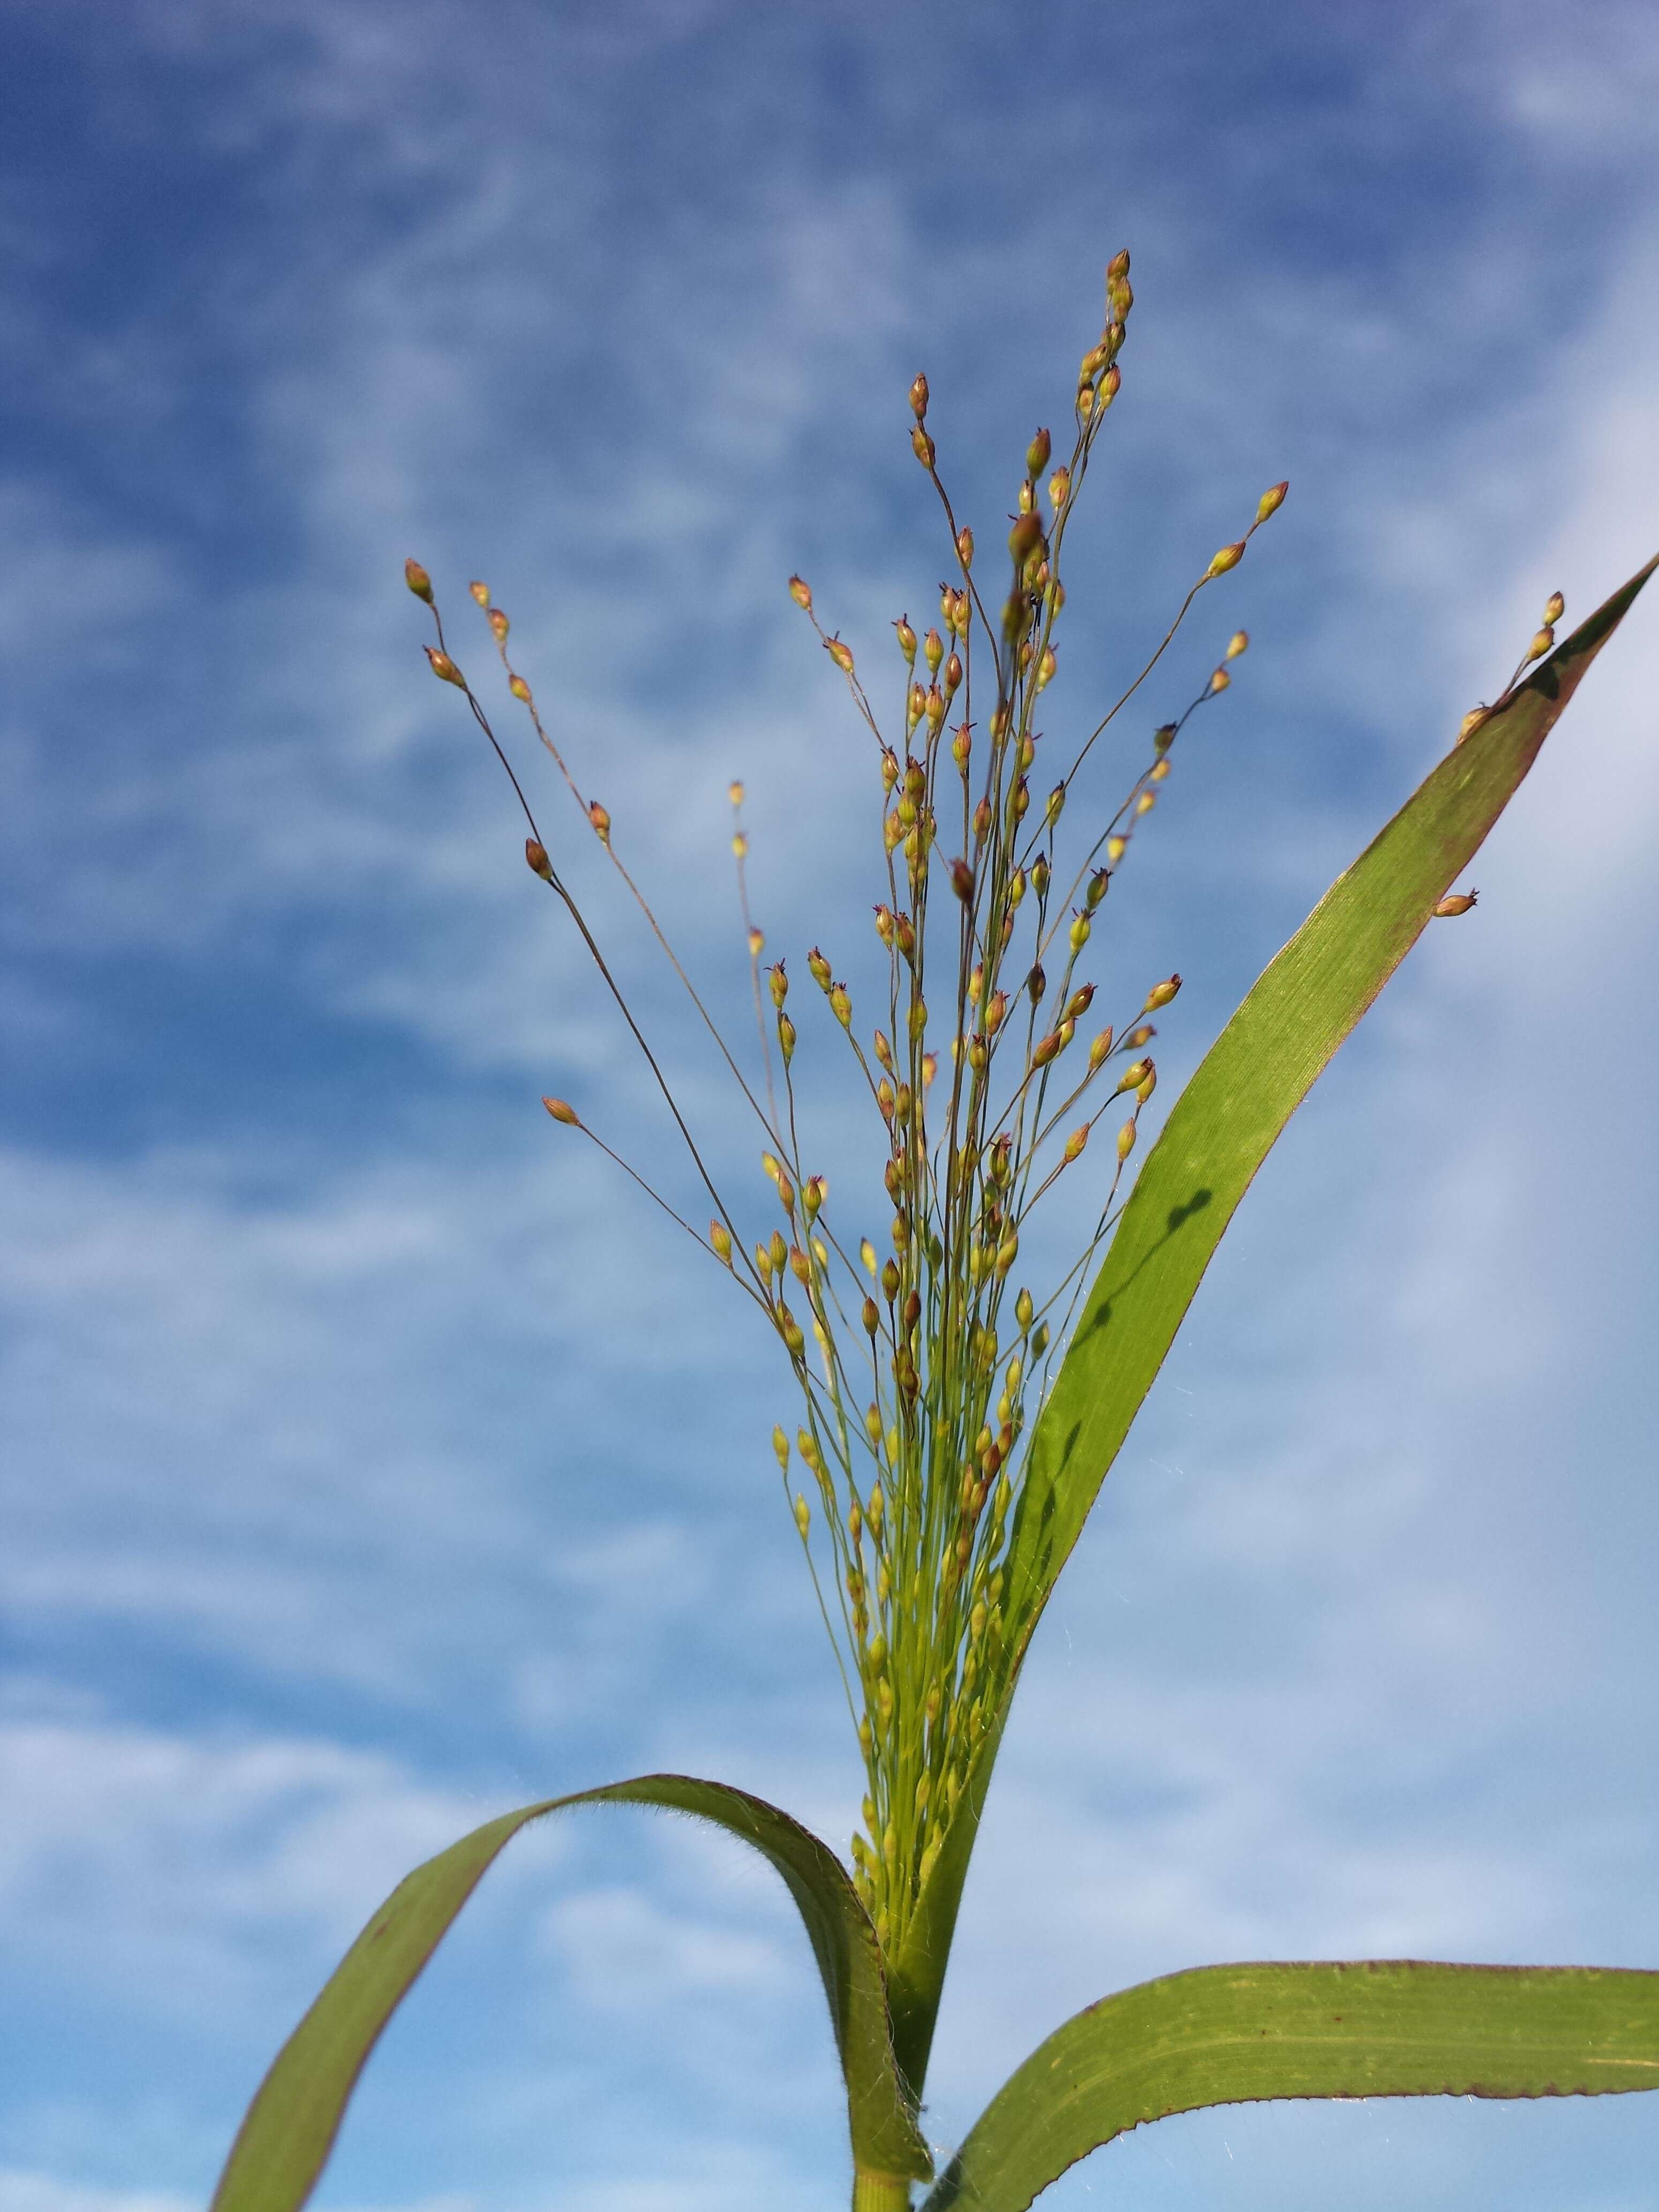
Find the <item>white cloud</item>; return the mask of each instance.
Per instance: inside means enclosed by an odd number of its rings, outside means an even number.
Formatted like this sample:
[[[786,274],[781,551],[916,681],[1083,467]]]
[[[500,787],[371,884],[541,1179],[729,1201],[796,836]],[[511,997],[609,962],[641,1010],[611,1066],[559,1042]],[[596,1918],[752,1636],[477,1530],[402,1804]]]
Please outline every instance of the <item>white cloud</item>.
[[[43,1717],[0,1723],[0,1790],[9,1810],[0,1846],[0,1908],[15,1972],[46,1970],[159,2015],[205,2018],[275,1972],[287,1984],[299,1969],[319,1983],[379,1902],[414,1865],[489,1815],[456,1790],[419,1783],[393,1760],[330,1742],[190,1735],[104,1720]]]
[[[52,2174],[0,2168],[0,2212],[198,2212],[193,2199],[182,2193],[157,2190],[114,2188],[64,2179]]]

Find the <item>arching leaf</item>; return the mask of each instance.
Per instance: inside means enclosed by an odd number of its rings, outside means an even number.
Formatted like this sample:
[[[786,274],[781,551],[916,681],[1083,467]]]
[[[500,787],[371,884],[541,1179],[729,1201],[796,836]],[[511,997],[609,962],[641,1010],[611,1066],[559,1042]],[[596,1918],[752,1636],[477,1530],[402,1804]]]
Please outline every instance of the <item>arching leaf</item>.
[[[933,2166],[895,2068],[881,1961],[871,1922],[838,1859],[817,1838],[775,1807],[739,1790],[687,1777],[656,1774],[534,1804],[489,1822],[410,1874],[374,1915],[278,2055],[241,2124],[213,2200],[213,2212],[299,2212],[323,2170],[357,2079],[380,2034],[486,1871],[512,1838],[530,1823],[557,1810],[585,1804],[629,1802],[678,1810],[713,1822],[760,1850],[785,1881],[805,1923],[825,1990],[846,2084],[853,2155],[860,2170],[926,2179]]]

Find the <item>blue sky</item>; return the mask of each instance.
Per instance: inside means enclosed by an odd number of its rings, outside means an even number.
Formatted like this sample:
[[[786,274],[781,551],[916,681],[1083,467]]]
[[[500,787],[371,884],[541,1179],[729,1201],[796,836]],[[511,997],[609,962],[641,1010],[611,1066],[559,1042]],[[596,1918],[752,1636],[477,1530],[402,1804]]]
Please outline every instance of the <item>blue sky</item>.
[[[556,1129],[539,1094],[571,1096],[625,1151],[681,1173],[592,978],[520,860],[508,797],[452,696],[427,676],[405,555],[428,563],[471,662],[467,580],[488,579],[523,664],[739,1031],[747,988],[725,837],[728,779],[749,787],[754,896],[774,945],[823,941],[857,978],[871,867],[869,762],[782,586],[793,568],[872,662],[893,615],[928,605],[944,548],[908,450],[904,391],[919,366],[958,503],[985,527],[1098,325],[1102,268],[1127,243],[1139,301],[1055,710],[1083,713],[1269,483],[1293,492],[1211,608],[1159,716],[1236,623],[1254,638],[1115,893],[1111,959],[1188,979],[1161,1042],[1166,1083],[1193,1064],[1255,972],[1501,680],[1549,592],[1583,614],[1659,545],[1659,36],[1650,10],[1615,6],[530,5],[6,9],[0,133],[0,2212],[177,2212],[203,2198],[262,2066],[377,1899],[414,1860],[528,1796],[667,1765],[745,1784],[845,1842],[858,1784],[767,1443],[787,1379],[734,1302]],[[1480,908],[1432,932],[1291,1128],[1224,1246],[1033,1651],[964,1911],[932,2085],[930,2129],[951,2142],[1035,2040],[1110,1988],[1224,1957],[1423,1954],[1658,1966],[1652,1103],[1659,609],[1643,604],[1605,658],[1474,871]],[[845,2200],[830,2043],[786,1899],[735,1847],[642,1814],[586,1814],[514,1847],[369,2069],[320,2202],[355,2212],[721,2212]],[[1077,2170],[1047,2201],[1621,2211],[1651,2200],[1659,2102],[1243,2107],[1145,2130]],[[685,1097],[732,1174],[755,1173],[725,1091],[629,918],[590,882]],[[804,1060],[839,1191],[859,1149],[810,1038]]]

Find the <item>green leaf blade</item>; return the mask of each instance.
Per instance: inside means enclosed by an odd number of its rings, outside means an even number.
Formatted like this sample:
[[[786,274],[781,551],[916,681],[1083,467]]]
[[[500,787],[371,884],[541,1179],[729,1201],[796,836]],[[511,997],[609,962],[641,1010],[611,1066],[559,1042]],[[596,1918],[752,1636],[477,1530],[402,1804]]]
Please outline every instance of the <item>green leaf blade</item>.
[[[1036,2049],[995,2096],[926,2201],[922,2212],[1021,2212],[1069,2166],[1121,2133],[1160,2118],[1224,2104],[1268,2099],[1449,2095],[1510,2099],[1620,2093],[1659,2087],[1659,1972],[1573,1967],[1499,1967],[1390,1960],[1212,1966],[1174,1975],[1120,1993],[1073,2017]]]
[[[1509,802],[1590,665],[1659,562],[1647,566],[1549,656],[1509,700],[1442,760],[1264,970],[1178,1099],[1139,1177],[1033,1435],[1030,1467],[1012,1543],[1007,1607],[1015,1650],[1029,1634],[1177,1331],[1218,1243],[1256,1171],[1316,1080],[1408,952]]]
[[[1030,1460],[1012,1531],[1004,1602],[1007,1652],[988,1727],[890,1979],[899,2063],[913,2086],[923,2082],[951,1942],[982,1802],[1024,1654],[1042,1611],[1244,1192],[1301,1101],[1409,951],[1513,795],[1581,679],[1656,567],[1656,558],[1612,596],[1433,770],[1265,969],[1177,1100],[1143,1166],[1033,1434]]]
[[[872,1926],[841,1863],[825,1844],[779,1809],[744,1791],[688,1777],[657,1774],[532,1804],[485,1824],[409,1875],[372,1917],[270,2067],[242,2123],[212,2201],[212,2212],[299,2212],[324,2170],[355,2086],[379,2037],[471,1893],[507,1843],[526,1826],[556,1811],[590,1804],[628,1802],[678,1811],[710,1821],[759,1850],[782,1877],[801,1913],[824,1989],[848,2094],[849,2129],[855,2165],[872,2172],[926,2179],[933,2169],[894,2059],[884,1971]]]

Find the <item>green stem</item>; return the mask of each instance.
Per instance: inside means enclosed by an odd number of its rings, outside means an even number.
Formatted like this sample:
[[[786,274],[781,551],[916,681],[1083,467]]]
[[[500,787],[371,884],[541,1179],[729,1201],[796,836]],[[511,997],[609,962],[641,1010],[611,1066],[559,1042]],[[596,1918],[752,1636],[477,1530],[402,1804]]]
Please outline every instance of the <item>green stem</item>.
[[[852,2197],[852,2212],[910,2212],[910,2191],[908,2181],[901,2177],[855,2170]]]

